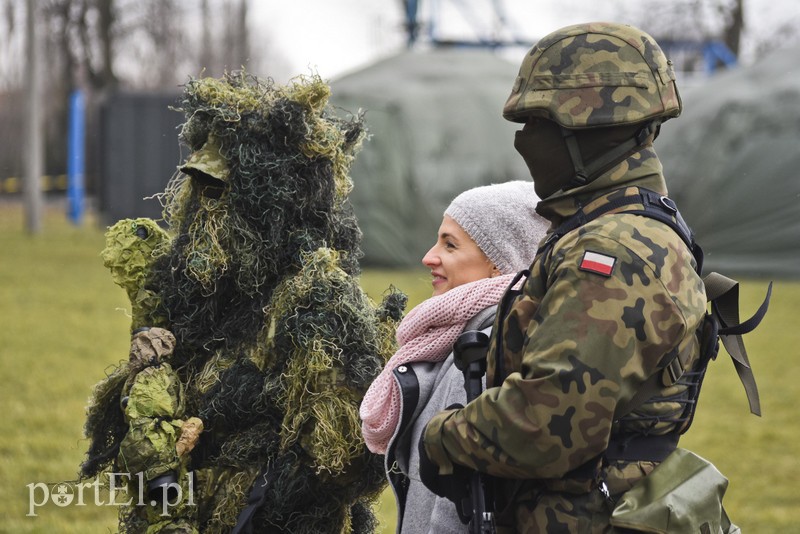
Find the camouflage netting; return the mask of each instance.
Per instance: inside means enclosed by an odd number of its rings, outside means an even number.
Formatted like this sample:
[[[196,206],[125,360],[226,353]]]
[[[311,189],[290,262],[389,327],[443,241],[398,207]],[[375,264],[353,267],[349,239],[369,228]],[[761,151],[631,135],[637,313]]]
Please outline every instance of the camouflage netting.
[[[283,87],[239,73],[219,79],[190,79],[177,109],[186,115],[180,138],[192,153],[163,193],[166,232],[147,219],[123,220],[109,229],[103,258],[116,283],[126,289],[132,303],[132,341],[131,356],[96,387],[88,409],[86,431],[91,443],[80,474],[86,479],[107,472],[145,472],[145,480],[172,473],[184,488],[191,472],[196,506],[176,506],[166,518],[151,506],[130,506],[120,513],[121,532],[227,532],[234,526],[254,481],[268,480],[265,501],[253,518],[255,531],[305,533],[372,532],[376,526],[370,505],[384,484],[382,458],[368,452],[360,435],[357,404],[394,349],[394,330],[407,300],[403,294],[389,289],[380,307],[372,303],[358,284],[361,233],[347,199],[352,186],[348,172],[365,133],[360,117],[336,118],[328,108],[329,87],[318,76],[300,77]],[[134,478],[128,491],[139,492]]]

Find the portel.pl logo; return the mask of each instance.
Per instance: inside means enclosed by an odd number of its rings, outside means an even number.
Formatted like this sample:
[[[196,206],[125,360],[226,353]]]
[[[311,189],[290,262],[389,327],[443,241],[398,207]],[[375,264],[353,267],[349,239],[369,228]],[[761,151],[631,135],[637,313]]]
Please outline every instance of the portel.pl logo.
[[[100,477],[90,482],[62,482],[51,484],[40,482],[27,484],[29,496],[29,508],[26,517],[38,517],[37,509],[50,503],[58,507],[79,506],[151,506],[160,508],[162,516],[169,516],[169,510],[177,505],[194,506],[193,475],[187,472],[187,493],[174,477],[166,476],[156,480],[145,481],[143,473],[130,474],[126,473],[105,473],[105,482]],[[137,495],[129,494],[127,485],[133,476],[139,480],[136,485],[139,489]]]

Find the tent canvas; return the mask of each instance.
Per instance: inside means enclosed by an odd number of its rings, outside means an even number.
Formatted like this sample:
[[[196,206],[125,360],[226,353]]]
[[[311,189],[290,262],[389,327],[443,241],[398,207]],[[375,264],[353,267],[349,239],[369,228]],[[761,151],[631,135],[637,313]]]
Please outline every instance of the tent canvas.
[[[371,136],[356,159],[351,173],[354,183],[351,199],[363,233],[364,264],[391,267],[419,266],[421,258],[433,243],[445,208],[458,193],[475,186],[530,178],[527,168],[513,147],[514,131],[519,127],[502,119],[501,111],[516,76],[518,67],[488,50],[459,48],[406,51],[331,82],[332,104],[352,113],[364,110],[366,124]]]
[[[366,124],[372,135],[351,169],[355,188],[351,197],[363,234],[364,264],[397,267],[416,266],[432,243],[445,206],[460,192],[474,186],[517,179],[530,179],[526,166],[513,147],[513,135],[518,126],[502,119],[501,110],[517,72],[517,66],[486,50],[466,49],[409,50],[332,82],[332,103],[352,112],[366,110]],[[717,270],[739,276],[800,277],[800,181],[794,177],[800,165],[800,73],[795,66],[799,48],[779,50],[754,65],[723,72],[699,85],[681,87],[684,104],[683,116],[666,123],[656,144],[671,193],[706,253],[706,270]]]
[[[664,166],[670,192],[705,252],[706,271],[713,270],[736,275],[787,278],[800,278],[800,180],[796,177],[800,164],[800,70],[796,69],[799,47],[774,52],[754,65],[723,72],[706,82],[683,91],[684,112],[680,117],[665,124],[655,145]]]

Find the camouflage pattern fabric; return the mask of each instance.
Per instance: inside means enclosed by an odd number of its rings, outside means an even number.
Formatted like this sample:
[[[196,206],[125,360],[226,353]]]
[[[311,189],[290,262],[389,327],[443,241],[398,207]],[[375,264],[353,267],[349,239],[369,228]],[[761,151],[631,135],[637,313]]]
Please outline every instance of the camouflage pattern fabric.
[[[497,494],[505,511],[500,520],[522,532],[608,532],[610,508],[596,486],[604,479],[613,494],[620,494],[655,467],[651,462],[619,463],[603,467],[596,477],[582,479],[564,475],[590,461],[597,465],[615,427],[614,413],[618,404],[630,401],[644,381],[672,356],[682,350],[694,362],[699,352],[695,332],[707,308],[702,279],[695,273],[693,256],[678,235],[665,224],[646,218],[612,211],[565,235],[547,257],[536,257],[528,280],[504,317],[498,317],[489,353],[487,384],[496,384],[463,409],[447,411],[432,418],[424,437],[426,451],[443,475],[451,473],[454,462],[498,477]],[[660,163],[650,146],[628,158],[589,185],[557,194],[540,203],[538,210],[556,225],[582,205],[588,214],[619,195],[634,194],[640,186],[666,194]],[[654,430],[660,433],[674,429],[666,420],[681,408],[666,402],[647,406],[661,421]],[[587,251],[612,260],[608,276],[586,266]],[[502,354],[504,374],[498,377],[495,353]]]
[[[353,184],[348,171],[367,133],[362,114],[342,116],[327,103],[331,88],[318,76],[298,77],[283,86],[239,72],[187,82],[177,110],[186,114],[179,138],[191,153],[160,196],[166,229],[147,219],[124,220],[109,229],[103,258],[116,283],[127,290],[132,309],[130,356],[94,388],[84,429],[90,445],[80,473],[84,480],[111,472],[129,472],[128,494],[138,495],[140,486],[166,494],[178,487],[176,499],[160,499],[167,507],[133,503],[120,505],[119,531],[125,533],[187,532],[226,533],[234,529],[260,472],[267,488],[247,527],[256,532],[290,532],[296,534],[373,533],[378,523],[370,507],[385,485],[381,457],[368,451],[361,436],[357,404],[396,347],[394,331],[407,301],[404,294],[389,288],[378,306],[358,284],[361,232],[347,196]],[[163,484],[168,478],[176,478],[179,486]]]
[[[638,123],[659,117],[663,120],[680,115],[681,102],[675,83],[675,70],[654,39],[640,30],[626,25],[607,23],[592,23],[570,26],[556,31],[540,40],[526,55],[502,114],[508,121],[525,122],[530,115],[550,119],[567,128],[589,128]]]
[[[131,304],[131,331],[143,327],[163,326],[167,320],[160,309],[161,299],[149,286],[148,277],[156,258],[164,252],[169,242],[169,237],[165,230],[161,229],[155,221],[145,218],[120,220],[108,229],[105,235],[105,247],[101,253],[104,266],[110,270],[115,283],[125,289]]]
[[[161,475],[174,474],[174,483],[180,485],[182,495],[190,495],[191,491],[188,485],[189,455],[202,429],[202,421],[195,417],[184,420],[185,404],[184,388],[177,374],[167,361],[173,353],[175,338],[169,331],[155,327],[136,332],[132,337],[129,365],[130,375],[122,391],[123,412],[130,429],[121,441],[117,464],[128,473],[142,473],[142,478],[131,476],[128,480],[128,494],[137,496],[147,494],[146,488],[139,488],[139,482],[154,480]],[[180,498],[169,505],[169,514],[165,513],[162,501],[150,502],[149,496],[139,511],[148,521],[147,533],[169,532],[194,533],[198,531],[192,526],[197,507]]]
[[[227,162],[220,151],[221,148],[218,141],[215,136],[209,135],[205,144],[198,150],[192,153],[187,159],[186,163],[179,167],[179,171],[196,178],[200,175],[205,175],[210,179],[222,182],[228,182],[230,173]]]

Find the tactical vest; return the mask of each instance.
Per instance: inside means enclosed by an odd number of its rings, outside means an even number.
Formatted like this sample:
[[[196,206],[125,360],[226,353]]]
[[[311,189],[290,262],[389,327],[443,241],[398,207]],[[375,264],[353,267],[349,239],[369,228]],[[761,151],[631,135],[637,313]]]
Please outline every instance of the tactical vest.
[[[605,456],[606,460],[643,461],[662,461],[676,448],[679,438],[691,426],[708,363],[718,355],[720,339],[731,357],[747,396],[751,413],[760,416],[760,402],[757,388],[742,337],[756,327],[766,313],[771,295],[772,283],[769,284],[766,297],[754,316],[743,322],[739,321],[738,282],[713,271],[702,279],[710,307],[696,333],[699,341],[700,355],[692,364],[688,355],[679,354],[662,365],[642,386],[636,395],[626,403],[618,404],[613,416],[616,422],[637,417],[633,412],[644,404],[660,402],[676,402],[684,407],[680,416],[673,420],[675,430],[665,435],[649,436],[642,434],[612,434]],[[633,214],[657,220],[673,229],[685,243],[695,258],[697,273],[702,277],[703,250],[695,241],[693,233],[680,214],[675,203],[668,197],[647,189],[639,188],[639,193],[610,199],[607,204],[588,214],[581,209],[562,222],[548,237],[538,250],[541,277],[546,286],[546,262],[558,240],[567,234],[605,214]],[[659,395],[664,389],[677,384],[687,387],[677,397],[666,397]],[[501,313],[505,316],[508,312],[501,303]],[[522,276],[530,275],[524,270],[511,286]],[[510,303],[514,298],[504,298],[504,303]],[[502,370],[498,368],[498,376],[504,376]],[[498,365],[503,360],[497,356]],[[623,208],[636,205],[634,209]]]

